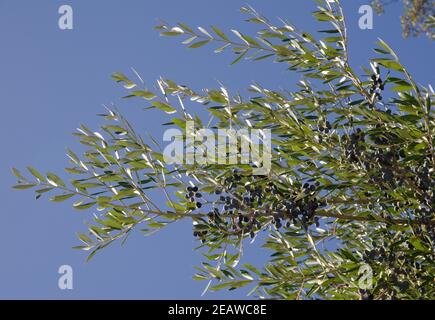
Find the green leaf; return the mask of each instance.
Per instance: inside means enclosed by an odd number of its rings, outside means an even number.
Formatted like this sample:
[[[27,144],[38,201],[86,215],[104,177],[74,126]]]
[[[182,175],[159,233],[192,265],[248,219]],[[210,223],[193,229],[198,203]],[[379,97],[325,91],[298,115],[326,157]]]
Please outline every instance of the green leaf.
[[[208,280],[210,279],[206,276],[200,274],[196,274],[192,277],[194,281],[195,280],[201,280],[199,281],[204,280]]]
[[[183,23],[178,23],[178,24],[183,30],[188,32],[190,33],[194,33],[192,29],[190,27]]]
[[[166,226],[167,224],[167,222],[151,222],[153,223],[148,223],[148,227],[155,229],[160,229]]]
[[[161,32],[160,35],[165,36],[179,36],[183,34],[182,32],[172,31],[163,31],[165,32]]]
[[[431,110],[431,99],[429,95],[429,93],[426,97],[425,101],[426,105],[426,111],[428,115],[430,114]]]
[[[50,201],[55,202],[62,202],[71,198],[75,196],[75,194],[64,194],[66,195],[61,195],[55,196],[50,199]]]
[[[337,29],[331,29],[327,30],[321,30],[317,32],[330,34],[339,33],[339,30]]]
[[[219,28],[215,26],[211,26],[212,29],[218,36],[224,40],[229,41],[229,39]]]
[[[19,184],[12,187],[13,188],[19,190],[24,190],[32,188],[38,185],[36,184]]]
[[[191,48],[199,48],[209,43],[211,41],[209,40],[202,40],[204,41],[199,41],[192,44],[187,47]]]
[[[47,179],[50,184],[57,187],[58,186],[66,187],[66,185],[62,180],[62,179],[55,174],[53,173],[48,173],[47,175]]]
[[[239,55],[234,61],[232,61],[231,65],[233,65],[237,63],[246,55],[249,50],[246,50],[244,51],[240,54]]]
[[[397,55],[388,44],[381,39],[379,39],[378,44],[379,45],[382,47],[392,55],[396,60],[397,61],[398,61],[398,57]]]
[[[12,170],[12,172],[18,180],[23,181],[27,181],[27,180],[21,173],[18,169],[14,168],[10,169]]]
[[[84,174],[87,172],[85,171],[80,169],[74,168],[65,168],[65,171],[69,172],[67,173],[76,174]]]
[[[375,61],[387,68],[390,69],[395,70],[400,72],[404,72],[404,68],[403,67],[399,62],[391,60],[383,59],[374,59],[371,61]]]
[[[236,30],[232,30],[232,32],[244,42],[248,45],[251,45],[255,47],[260,47],[259,43],[252,38],[246,35],[244,35],[238,31]]]
[[[412,244],[412,246],[415,248],[420,251],[425,252],[429,252],[429,250],[420,239],[416,238],[413,238],[408,241]]]
[[[49,192],[53,190],[55,188],[50,187],[49,188],[45,188],[41,189],[35,191],[36,193],[41,194]]]
[[[74,204],[73,207],[78,210],[84,210],[88,209],[92,207],[96,204],[96,202],[84,203],[81,202]]]
[[[117,82],[129,82],[130,80],[124,75],[120,73],[118,73],[117,72],[112,74],[112,78]]]
[[[77,235],[81,241],[88,245],[93,243],[92,239],[85,235],[80,233],[77,233]]]
[[[391,87],[390,90],[398,92],[409,91],[413,90],[412,89],[412,86],[394,86],[396,87]]]
[[[32,167],[27,167],[28,170],[38,181],[43,182],[47,180],[34,168]]]
[[[116,221],[112,219],[103,220],[99,219],[95,219],[97,222],[104,226],[108,227],[112,229],[118,230],[122,230],[122,225]]]
[[[132,95],[137,97],[141,97],[147,100],[151,100],[155,98],[156,96],[155,94],[147,90],[136,90],[131,92]]]
[[[78,157],[72,150],[68,149],[67,150],[67,154],[69,158],[70,158],[72,162],[78,165],[80,164],[80,159]]]
[[[238,280],[240,281],[236,281],[226,282],[212,287],[210,288],[214,291],[217,291],[226,288],[230,288],[230,290],[233,288],[240,288],[250,284],[251,282],[252,284],[252,280]]]
[[[153,102],[152,105],[160,110],[164,111],[165,113],[170,114],[176,113],[177,110],[168,104],[167,103],[159,102]]]
[[[220,53],[224,51],[224,50],[232,44],[228,43],[216,49],[215,50],[214,52],[216,53]]]
[[[114,73],[113,72],[112,77],[115,81],[119,83],[122,82],[124,83],[124,87],[127,89],[131,89],[135,87],[137,85],[134,83],[124,75],[120,73]]]
[[[95,255],[95,254],[101,249],[97,247],[97,248],[92,251],[88,256],[86,260],[86,262],[89,262]]]

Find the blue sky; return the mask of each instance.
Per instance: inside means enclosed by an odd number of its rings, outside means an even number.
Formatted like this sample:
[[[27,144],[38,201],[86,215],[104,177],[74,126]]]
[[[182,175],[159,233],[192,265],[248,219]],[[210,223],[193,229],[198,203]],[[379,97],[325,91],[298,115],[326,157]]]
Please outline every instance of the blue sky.
[[[0,103],[3,135],[0,162],[0,213],[2,229],[0,233],[0,298],[59,299],[83,298],[136,299],[198,299],[206,283],[192,281],[193,267],[201,262],[201,254],[192,250],[196,245],[191,234],[191,224],[186,221],[170,227],[151,237],[144,237],[137,231],[124,246],[112,245],[86,265],[84,253],[70,249],[78,243],[74,232],[85,230],[83,222],[90,218],[90,212],[76,212],[67,204],[53,204],[43,200],[35,201],[32,192],[15,192],[9,187],[16,182],[10,171],[11,166],[22,168],[31,164],[42,171],[61,172],[66,163],[65,147],[81,150],[71,134],[81,122],[96,129],[101,120],[94,115],[103,111],[102,105],[116,103],[142,133],[149,132],[161,138],[162,124],[168,121],[158,112],[141,110],[141,105],[123,102],[121,98],[126,93],[109,78],[114,71],[130,74],[132,66],[140,73],[148,85],[152,86],[158,77],[163,76],[199,89],[218,86],[217,81],[221,81],[233,91],[243,90],[256,80],[266,87],[292,89],[299,76],[290,73],[280,64],[274,64],[267,60],[258,63],[248,62],[230,66],[231,56],[215,55],[211,47],[195,50],[184,48],[177,39],[160,37],[153,28],[160,18],[172,22],[178,21],[200,26],[218,25],[225,30],[236,28],[248,32],[253,28],[242,21],[246,17],[237,10],[247,2],[269,18],[282,17],[309,31],[315,31],[318,26],[310,16],[314,1],[302,0],[241,1],[237,0],[225,1],[172,0],[162,1],[117,0],[109,1],[0,0]],[[392,4],[383,17],[375,16],[374,30],[359,30],[358,25],[358,8],[369,1],[345,0],[344,4],[348,22],[352,64],[356,67],[367,64],[377,37],[383,38],[394,48],[417,81],[423,84],[433,83],[433,44],[424,37],[404,40],[401,36],[400,23],[401,4]],[[58,28],[58,7],[64,4],[72,5],[74,12],[74,31],[63,31]],[[61,291],[57,286],[59,265],[71,265],[74,270],[74,289]],[[204,299],[245,298],[246,291],[208,293]],[[245,259],[259,263],[268,252],[257,248],[248,250]]]

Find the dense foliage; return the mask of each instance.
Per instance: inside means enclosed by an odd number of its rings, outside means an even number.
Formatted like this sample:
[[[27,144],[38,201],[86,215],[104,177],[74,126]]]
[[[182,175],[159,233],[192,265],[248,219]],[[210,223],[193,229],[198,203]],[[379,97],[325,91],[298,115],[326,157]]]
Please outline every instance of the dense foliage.
[[[207,259],[198,269],[195,279],[209,281],[206,289],[215,290],[252,286],[251,293],[261,298],[298,299],[435,299],[434,276],[434,168],[435,164],[433,90],[417,84],[401,63],[395,52],[381,39],[361,78],[350,66],[345,19],[338,0],[321,3],[313,16],[323,25],[319,39],[282,20],[278,26],[249,7],[241,9],[260,29],[254,38],[232,29],[233,37],[213,26],[209,31],[201,27],[197,31],[184,24],[158,26],[162,36],[184,37],[183,43],[193,49],[220,42],[217,52],[232,49],[236,57],[234,63],[244,60],[272,60],[301,75],[296,91],[281,91],[265,88],[257,84],[250,86],[251,97],[231,96],[225,87],[198,91],[166,79],[157,80],[160,92],[146,89],[139,76],[136,82],[117,72],[113,77],[128,90],[128,98],[147,100],[150,107],[159,109],[171,118],[165,125],[184,129],[187,121],[194,120],[197,127],[224,128],[245,128],[271,129],[273,135],[272,168],[268,175],[255,176],[250,165],[194,164],[168,165],[163,162],[162,149],[156,139],[144,140],[118,111],[110,110],[103,116],[107,122],[97,133],[83,125],[75,135],[89,149],[80,156],[68,151],[72,166],[65,169],[73,178],[68,184],[52,172],[44,176],[33,168],[28,168],[34,179],[28,179],[17,170],[13,170],[19,181],[17,189],[35,188],[38,198],[50,192],[61,191],[50,199],[55,202],[76,198],[73,207],[78,210],[97,209],[87,233],[78,235],[83,244],[77,248],[90,251],[90,256],[115,241],[125,239],[132,230],[139,228],[146,233],[152,233],[182,219],[192,219],[194,232]],[[251,238],[261,241],[273,253],[265,266],[254,266],[243,262],[243,250]],[[199,104],[213,116],[209,123],[189,111],[190,104]],[[160,189],[167,199],[167,207],[158,206],[152,196],[152,189]],[[370,270],[373,276],[372,285],[361,287],[362,270]]]

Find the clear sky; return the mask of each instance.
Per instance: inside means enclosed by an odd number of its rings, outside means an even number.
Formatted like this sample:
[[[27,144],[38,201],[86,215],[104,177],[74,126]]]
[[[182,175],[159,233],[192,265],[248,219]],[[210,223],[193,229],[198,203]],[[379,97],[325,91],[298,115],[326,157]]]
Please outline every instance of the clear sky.
[[[318,26],[310,15],[314,8],[314,1],[306,0],[223,0],[217,1],[181,0],[95,0],[91,1],[27,0],[0,0],[0,102],[2,135],[2,150],[0,160],[0,298],[45,298],[64,299],[77,298],[162,299],[167,298],[198,299],[206,283],[192,280],[193,266],[201,262],[201,254],[193,250],[195,245],[189,221],[174,225],[151,237],[145,237],[136,231],[123,248],[118,243],[106,249],[85,265],[85,254],[70,248],[79,243],[74,233],[85,230],[83,222],[90,219],[91,212],[76,212],[67,204],[53,204],[43,200],[35,201],[32,192],[15,192],[9,187],[16,182],[10,171],[11,166],[22,168],[31,164],[42,171],[62,172],[67,163],[65,148],[81,149],[71,134],[81,122],[96,129],[101,120],[94,115],[103,111],[102,104],[117,104],[142,133],[149,132],[159,139],[162,129],[161,124],[168,121],[158,112],[140,110],[143,105],[127,103],[120,98],[126,93],[110,79],[114,71],[131,74],[130,66],[139,71],[150,87],[160,75],[197,88],[217,87],[219,80],[233,91],[243,90],[257,79],[264,87],[292,89],[299,76],[289,73],[282,64],[274,64],[269,61],[239,63],[230,67],[231,56],[215,55],[211,47],[194,50],[183,47],[177,38],[161,38],[153,28],[160,18],[172,22],[178,21],[200,26],[218,25],[225,30],[236,28],[249,32],[253,27],[243,22],[246,17],[237,10],[247,3],[271,19],[282,17],[309,31],[314,31]],[[394,48],[417,81],[423,84],[434,83],[434,45],[425,37],[404,40],[401,36],[400,22],[401,4],[391,4],[386,15],[374,18],[374,30],[359,30],[358,25],[358,7],[370,1],[343,0],[350,32],[351,61],[354,66],[367,66],[377,37],[383,38]],[[74,12],[74,31],[61,31],[58,27],[58,7],[64,4],[72,5]],[[67,264],[74,268],[74,289],[61,291],[57,286],[59,266]],[[208,293],[204,298],[245,298],[246,291]],[[248,249],[246,259],[258,262],[268,252]]]

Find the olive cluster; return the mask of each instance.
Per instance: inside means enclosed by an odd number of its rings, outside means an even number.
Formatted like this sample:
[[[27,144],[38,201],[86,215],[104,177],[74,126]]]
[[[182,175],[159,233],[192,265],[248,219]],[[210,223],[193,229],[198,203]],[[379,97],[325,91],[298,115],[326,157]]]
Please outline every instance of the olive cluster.
[[[227,196],[221,196],[220,199],[223,203],[223,212],[231,217],[230,221],[232,230],[236,232],[242,232],[250,235],[252,239],[255,235],[255,230],[258,230],[262,228],[262,224],[256,219],[262,214],[266,216],[270,214],[270,211],[263,208],[263,202],[266,196],[265,194],[271,190],[260,186],[255,186],[255,181],[262,178],[256,177],[246,177],[242,178],[238,172],[234,170],[233,173],[229,180],[234,183],[229,186]],[[228,178],[224,180],[227,182]]]
[[[392,151],[385,151],[381,149],[376,149],[373,153],[369,158],[370,162],[375,164],[379,169],[375,174],[371,175],[371,177],[374,182],[387,182],[390,184],[394,183],[396,180],[394,179],[395,175],[393,169],[393,164],[397,159],[396,153]],[[381,181],[377,181],[379,177]]]
[[[346,147],[345,151],[345,155],[347,159],[351,162],[358,162],[361,156],[362,156],[365,149],[364,142],[365,144],[365,135],[363,131],[359,128],[356,131],[349,136],[349,140]]]
[[[203,243],[205,240],[205,236],[206,236],[208,232],[207,230],[197,231],[196,230],[193,232],[193,236],[199,238]]]
[[[378,145],[386,145],[394,140],[394,135],[383,133],[383,136],[379,136],[369,135],[374,144],[370,145],[366,143],[366,139],[367,133],[358,128],[353,133],[346,137],[344,151],[344,155],[347,160],[352,163],[360,163],[365,170],[368,171],[373,170],[373,172],[370,176],[371,181],[377,184],[387,182],[394,187],[397,187],[403,184],[403,176],[395,176],[393,169],[395,163],[406,155],[404,150],[398,147],[386,149],[382,147],[378,147]],[[375,129],[382,129],[382,125],[378,124]],[[398,178],[395,180],[392,178]]]
[[[380,101],[382,100],[382,97],[381,92],[385,89],[385,85],[381,78],[380,73],[379,67],[376,67],[376,73],[371,75],[372,84],[369,90],[370,95],[372,95],[374,94],[376,98]]]
[[[368,156],[369,161],[376,164],[379,170],[374,172],[370,176],[371,181],[380,185],[382,189],[382,184],[388,184],[390,187],[395,188],[403,186],[405,183],[413,188],[414,196],[421,205],[412,213],[421,218],[433,217],[435,204],[435,180],[431,170],[430,156],[426,157],[422,164],[404,165],[400,163],[400,159],[405,159],[406,153],[404,149],[399,148],[385,151],[381,149],[377,149],[372,154]],[[399,204],[394,207],[397,210],[404,206]],[[406,206],[411,205],[408,202]]]
[[[315,215],[318,208],[323,205],[318,198],[320,182],[306,183],[301,186],[289,189],[276,182],[270,181],[266,182],[269,177],[246,175],[234,169],[232,172],[218,180],[219,185],[215,190],[216,199],[210,202],[211,209],[208,213],[206,222],[210,228],[219,232],[230,232],[234,234],[248,234],[253,238],[257,232],[266,226],[272,224],[278,229],[284,226],[298,225],[307,228],[314,223],[319,228],[319,218]],[[190,201],[195,202],[198,194],[196,187],[190,187],[186,196]],[[197,231],[194,236],[202,238],[204,235],[202,231]]]
[[[202,195],[199,191],[198,193],[199,189],[197,186],[188,186],[186,189],[186,191],[185,198],[190,200],[190,202],[195,203],[196,208],[198,208],[198,209],[202,207],[202,203],[200,201],[201,197],[202,199]]]
[[[411,168],[412,173],[413,171],[415,183],[418,189],[415,194],[420,204],[418,208],[414,210],[414,215],[419,218],[424,226],[424,231],[422,225],[416,227],[414,231],[418,234],[425,234],[426,232],[432,241],[435,241],[435,226],[430,223],[434,219],[435,215],[435,178],[431,171],[430,166],[429,155],[424,162],[422,166]]]
[[[260,225],[255,217],[261,216],[272,217],[271,222],[278,230],[284,225],[288,228],[292,224],[297,225],[301,225],[305,228],[314,223],[319,228],[319,218],[315,216],[317,210],[322,204],[316,196],[320,183],[306,183],[299,188],[292,190],[283,190],[271,181],[263,187],[245,186],[245,192],[242,202],[242,206],[249,209],[254,212],[253,217],[242,216],[239,212],[238,221],[238,227],[242,229],[243,223],[247,223],[248,232],[253,226]],[[237,205],[237,201],[234,203]]]
[[[383,277],[377,281],[377,290],[382,291],[384,296],[393,299],[400,293],[405,293],[409,288],[411,283],[417,283],[427,276],[427,272],[423,266],[422,261],[418,261],[413,254],[408,254],[412,244],[406,239],[406,235],[401,235],[393,241],[387,240],[379,242],[372,242],[372,249],[366,250],[363,254],[363,258],[364,262],[370,265],[375,269],[382,270]],[[362,297],[370,299],[371,294],[368,292],[362,292]],[[426,259],[433,259],[433,256],[426,256]]]
[[[332,127],[331,128],[331,123],[327,120],[325,121],[320,121],[318,124],[318,128],[319,132],[327,134],[329,133]]]
[[[323,134],[329,134],[329,133],[332,128],[331,123],[327,120],[319,120],[318,122],[316,131],[320,132],[319,133],[317,136],[317,139],[319,143],[323,143]]]
[[[237,231],[238,230],[243,230],[243,232],[248,233],[249,233],[251,238],[255,238],[255,234],[254,230],[257,229],[261,229],[262,226],[260,222],[253,216],[244,215],[240,213],[237,216],[237,226],[233,224],[233,229]],[[258,211],[253,214],[258,215],[259,213]]]
[[[259,211],[255,210],[253,214],[246,213],[236,210],[230,209],[227,211],[225,211],[221,214],[217,208],[212,208],[214,209],[207,214],[209,225],[213,226],[224,231],[232,230],[236,232],[242,232],[245,234],[250,234],[252,239],[255,235],[255,230],[258,230],[262,228],[261,223],[255,217],[259,215]],[[226,206],[234,206],[233,204],[225,205]],[[225,200],[228,197],[224,197]]]
[[[433,175],[430,171],[430,163],[428,157],[423,163],[423,165],[419,167],[414,167],[412,170],[416,178],[415,180],[417,185],[420,190],[420,198],[421,202],[425,207],[420,210],[423,217],[427,217],[434,214],[435,206],[435,180]]]
[[[382,147],[389,144],[395,138],[394,134],[390,134],[384,131],[383,136],[377,136],[370,134],[370,138],[374,144],[367,144],[366,139],[367,133],[358,128],[355,132],[349,135],[344,153],[347,160],[353,163],[360,163],[365,170],[370,172],[369,176],[370,182],[380,186],[384,190],[386,185],[395,188],[402,186],[404,182],[404,174],[394,169],[398,164],[399,160],[405,158],[406,154],[405,150],[399,146],[387,148]],[[382,125],[376,125],[376,130],[382,129]]]
[[[236,187],[237,183],[238,183],[242,180],[242,176],[238,173],[238,171],[234,169],[232,172],[233,173],[232,175],[225,178],[224,183],[227,187],[230,191],[231,190]]]
[[[376,261],[376,262],[381,263],[386,263],[390,265],[394,264],[396,259],[396,257],[395,252],[391,251],[388,251],[388,245],[386,242],[381,245],[375,242],[372,242],[373,249],[369,250],[366,250],[363,255],[363,260],[368,263]]]
[[[262,224],[257,220],[256,216],[260,216],[260,211],[253,209],[263,206],[264,191],[262,187],[254,187],[255,182],[265,177],[253,176],[245,176],[235,169],[230,174],[224,177],[219,181],[220,185],[215,190],[216,200],[212,202],[213,208],[207,215],[208,219],[207,224],[216,229],[225,232],[231,232],[248,234],[252,237],[255,237],[255,231],[262,229]],[[206,234],[202,231],[195,231],[194,235],[202,239]],[[193,188],[185,197],[191,199],[194,195],[195,189]],[[197,209],[203,207],[197,205]]]
[[[275,210],[279,213],[274,216],[273,222],[278,229],[282,226],[282,220],[286,220],[286,227],[290,227],[292,223],[295,225],[300,224],[305,228],[314,223],[319,228],[319,218],[315,215],[318,208],[323,205],[317,198],[315,195],[320,184],[319,182],[313,183],[315,184],[306,183],[302,186],[300,191],[294,191],[292,196],[286,195],[290,198],[285,200],[278,204]],[[305,195],[302,197],[296,197],[301,191]]]

